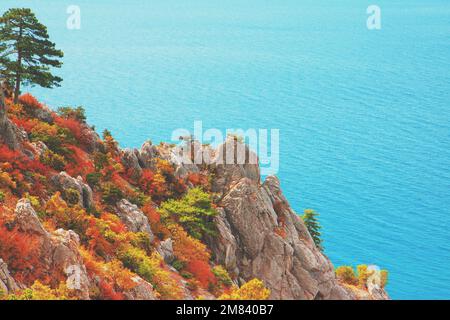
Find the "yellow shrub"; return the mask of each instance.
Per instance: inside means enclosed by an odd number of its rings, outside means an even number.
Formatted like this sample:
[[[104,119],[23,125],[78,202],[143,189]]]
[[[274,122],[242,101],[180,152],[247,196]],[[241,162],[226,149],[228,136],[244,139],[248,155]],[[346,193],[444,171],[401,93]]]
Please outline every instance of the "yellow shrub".
[[[387,285],[388,281],[388,271],[386,270],[382,270],[380,271],[381,281],[381,287],[383,287],[383,288]]]
[[[341,266],[337,268],[335,272],[338,279],[339,280],[347,284],[354,285],[358,284],[358,280],[356,276],[355,275],[353,268],[350,266]]]
[[[50,287],[45,285],[38,281],[36,281],[31,287],[24,290],[18,294],[13,294],[6,297],[6,299],[11,300],[71,300],[70,291],[63,282],[59,287],[55,289],[50,288]]]
[[[219,300],[267,300],[271,294],[270,290],[265,287],[262,281],[257,279],[254,279],[244,284],[240,289],[236,287],[232,289],[232,292],[228,294],[224,294],[219,297]]]

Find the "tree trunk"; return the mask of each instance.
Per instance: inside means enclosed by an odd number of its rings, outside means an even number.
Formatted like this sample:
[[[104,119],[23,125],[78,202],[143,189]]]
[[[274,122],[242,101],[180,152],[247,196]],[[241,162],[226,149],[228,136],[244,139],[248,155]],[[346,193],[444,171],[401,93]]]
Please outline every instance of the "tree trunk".
[[[6,112],[6,108],[4,92],[4,83],[2,82],[0,82],[0,119]]]
[[[21,80],[20,74],[16,74],[15,86],[14,93],[14,104],[17,104],[19,101],[20,90]]]

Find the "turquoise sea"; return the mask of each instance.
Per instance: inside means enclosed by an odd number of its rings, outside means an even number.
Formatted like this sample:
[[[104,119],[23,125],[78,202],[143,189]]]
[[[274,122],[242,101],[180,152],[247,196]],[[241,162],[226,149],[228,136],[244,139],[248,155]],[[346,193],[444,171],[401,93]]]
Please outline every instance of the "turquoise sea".
[[[180,127],[192,129],[195,120],[202,120],[204,128],[280,128],[280,176],[285,193],[295,209],[313,208],[320,212],[326,251],[335,265],[373,263],[390,270],[389,294],[395,299],[450,299],[450,2],[446,0],[419,0],[376,1],[382,12],[382,30],[370,31],[366,28],[366,9],[372,2],[360,0],[327,1],[323,0],[249,0],[245,1],[191,0],[76,0],[0,0],[0,11],[20,6],[33,8],[39,19],[48,26],[51,37],[65,53],[64,66],[58,73],[64,78],[63,87],[52,90],[34,88],[30,90],[50,106],[81,105],[86,107],[89,120],[100,131],[108,127],[124,147],[138,147],[148,138],[156,142],[169,140],[173,130]],[[81,30],[66,29],[67,7],[74,4],[81,8]]]

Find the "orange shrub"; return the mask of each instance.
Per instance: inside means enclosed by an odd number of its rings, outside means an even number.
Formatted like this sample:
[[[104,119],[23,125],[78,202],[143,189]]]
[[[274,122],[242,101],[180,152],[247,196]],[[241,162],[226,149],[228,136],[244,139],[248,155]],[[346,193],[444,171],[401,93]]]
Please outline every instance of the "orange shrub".
[[[95,170],[93,162],[89,157],[87,153],[81,149],[75,146],[71,145],[64,146],[73,153],[68,157],[70,162],[66,165],[66,170],[68,174],[72,176],[76,176],[80,175],[84,177],[88,174],[93,173]]]
[[[147,217],[151,226],[151,228],[153,232],[158,238],[162,240],[165,238],[169,237],[170,233],[168,229],[163,225],[161,221],[161,217],[159,213],[154,207],[151,203],[148,203],[143,206],[142,210],[143,212]]]
[[[208,176],[205,175],[200,173],[190,173],[187,178],[187,179],[192,185],[196,187],[199,186],[207,190],[209,189],[209,181]]]
[[[40,122],[36,119],[19,118],[15,117],[11,117],[12,122],[17,126],[20,128],[21,128],[27,132],[27,133],[31,133],[31,132],[39,123]]]
[[[43,107],[43,105],[33,96],[29,93],[25,93],[19,97],[19,103],[27,107],[32,108],[42,109]]]
[[[123,300],[124,298],[123,292],[133,289],[137,284],[132,279],[136,276],[134,273],[123,267],[122,263],[117,260],[113,260],[110,262],[104,262],[99,260],[86,250],[82,248],[80,252],[83,257],[84,263],[89,274],[92,278],[96,276],[102,279],[99,285],[99,287],[101,298],[109,300]]]
[[[0,256],[8,265],[9,269],[17,281],[27,284],[31,284],[40,275],[38,267],[40,265],[37,253],[39,244],[36,238],[21,232],[16,229],[10,230],[5,226],[3,220],[0,220]]]
[[[206,289],[208,288],[210,284],[216,284],[217,281],[211,269],[211,266],[207,262],[199,260],[192,260],[187,263],[186,268],[187,271],[194,275],[194,277],[198,280],[202,287]]]
[[[167,227],[170,231],[173,242],[173,247],[175,256],[181,261],[186,263],[190,261],[197,260],[202,261],[208,263],[210,259],[210,254],[205,244],[194,238],[188,235],[186,231],[180,226],[176,224],[171,224]]]
[[[86,138],[83,134],[83,131],[82,124],[78,121],[74,119],[69,118],[55,117],[55,123],[60,127],[68,129],[73,135],[76,139],[76,140],[82,144],[86,143]]]

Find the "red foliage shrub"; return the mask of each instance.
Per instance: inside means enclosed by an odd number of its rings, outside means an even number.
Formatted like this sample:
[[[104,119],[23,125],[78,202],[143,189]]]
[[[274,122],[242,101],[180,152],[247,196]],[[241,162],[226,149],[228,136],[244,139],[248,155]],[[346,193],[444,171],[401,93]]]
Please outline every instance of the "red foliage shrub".
[[[8,267],[16,280],[23,283],[30,284],[34,282],[40,274],[39,269],[39,261],[37,253],[38,249],[38,242],[36,238],[30,235],[20,232],[16,229],[9,230],[4,224],[4,221],[0,220],[0,256],[8,265]]]
[[[24,130],[28,133],[30,133],[33,129],[38,123],[39,122],[35,119],[29,119],[23,118],[11,117],[12,122],[18,127],[23,129]]]
[[[35,97],[28,93],[24,94],[19,97],[19,103],[20,103],[25,106],[31,108],[35,108],[42,109],[43,107],[43,106]]]
[[[0,146],[0,165],[4,171],[8,173],[10,177],[12,177],[16,185],[15,191],[19,192],[21,194],[27,192],[33,195],[42,196],[45,194],[46,187],[45,185],[47,176],[54,172],[54,171],[37,160],[28,158],[16,151],[11,150],[6,146]]]
[[[145,192],[150,192],[152,188],[152,185],[154,181],[154,174],[152,170],[148,169],[144,169],[142,172],[141,178],[139,180],[139,187]]]
[[[207,289],[210,284],[216,284],[217,280],[212,271],[210,266],[207,262],[199,260],[192,260],[187,263],[186,270],[192,274],[194,275],[194,276],[200,283],[203,288]]]
[[[100,229],[102,227],[97,225],[97,221],[94,219],[90,219],[89,226],[86,231],[86,235],[89,239],[88,244],[89,249],[94,252],[100,256],[106,256],[110,255],[114,252],[115,248],[113,244],[107,241],[103,236]]]
[[[102,297],[106,300],[124,300],[125,298],[123,294],[115,291],[112,285],[104,281],[101,281],[99,284],[99,288],[101,292]]]
[[[36,160],[30,159],[24,156],[17,151],[9,149],[5,144],[0,147],[0,162],[5,162],[9,163],[16,169],[26,171],[37,172],[43,174],[49,173],[51,169],[43,164]]]
[[[58,117],[56,115],[55,119],[54,119],[57,125],[63,128],[65,128],[72,132],[72,133],[77,140],[78,141],[83,142],[83,133],[82,124],[78,121],[74,119],[70,118],[66,118]]]
[[[143,212],[147,217],[151,226],[151,228],[155,235],[161,240],[169,236],[170,234],[169,230],[162,224],[160,215],[157,210],[156,210],[152,204],[146,204],[142,209]]]
[[[208,176],[204,175],[200,173],[190,173],[187,178],[187,179],[190,183],[196,187],[199,186],[205,188],[209,188],[209,181]]]
[[[69,162],[65,168],[68,174],[72,176],[79,176],[77,175],[85,176],[90,173],[93,173],[95,170],[93,162],[89,157],[87,153],[81,149],[75,146],[71,145],[64,146],[73,153],[69,156]]]

